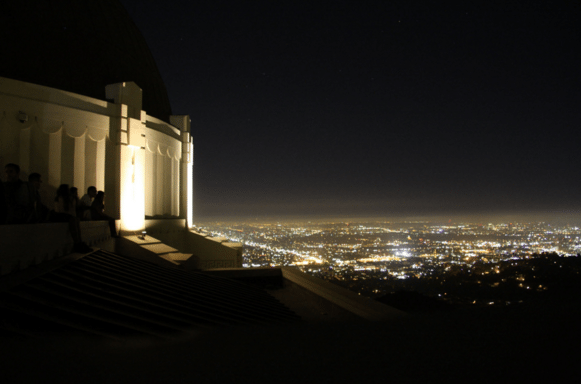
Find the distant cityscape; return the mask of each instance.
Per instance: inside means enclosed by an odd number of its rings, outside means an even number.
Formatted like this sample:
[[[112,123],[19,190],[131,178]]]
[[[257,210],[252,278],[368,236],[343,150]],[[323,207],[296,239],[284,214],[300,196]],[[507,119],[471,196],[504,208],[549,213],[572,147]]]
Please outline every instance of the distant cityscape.
[[[236,223],[214,222],[198,226],[197,229],[214,237],[220,237],[244,244],[243,267],[296,266],[304,272],[323,278],[366,296],[377,298],[403,291],[412,291],[452,304],[508,305],[525,301],[533,295],[551,289],[558,290],[572,278],[577,285],[581,269],[578,264],[581,247],[581,229],[576,226],[554,226],[547,222],[482,224],[462,223],[398,222],[378,221],[360,222],[337,221],[322,223],[309,222],[299,223]]]

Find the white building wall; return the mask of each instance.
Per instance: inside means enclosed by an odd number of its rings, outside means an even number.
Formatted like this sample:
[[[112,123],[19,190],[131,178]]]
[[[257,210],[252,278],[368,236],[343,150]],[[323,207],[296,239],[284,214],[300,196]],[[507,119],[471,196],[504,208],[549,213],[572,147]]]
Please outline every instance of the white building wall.
[[[180,207],[191,206],[185,202],[191,199],[191,189],[186,194],[181,186],[187,178],[180,165],[183,153],[189,154],[191,142],[189,134],[189,116],[187,125],[179,129],[165,122],[146,115],[141,109],[141,90],[133,83],[116,84],[107,87],[107,97],[115,99],[112,103],[54,89],[0,77],[0,168],[9,163],[17,163],[21,168],[21,179],[25,181],[30,173],[37,172],[41,174],[49,196],[53,197],[58,186],[65,183],[78,188],[81,196],[89,185],[106,192],[106,213],[116,218],[120,218],[134,230],[137,224],[132,220],[137,216],[142,224],[145,216],[169,215],[186,218],[186,211],[182,212]],[[27,121],[19,121],[19,115],[26,115]],[[51,201],[44,201],[51,208]],[[181,115],[177,121],[185,120]]]
[[[45,179],[46,184],[56,189],[60,185],[61,181],[61,169],[62,147],[62,130],[60,129],[55,132],[48,133],[48,139],[49,145],[48,152],[48,163],[46,164],[47,168],[45,175],[49,175]],[[43,136],[40,133],[39,136]]]
[[[157,158],[156,153],[151,151],[146,144],[145,157],[145,169],[147,170],[147,174],[145,178],[145,215],[150,217],[155,215],[156,209],[157,194],[156,193],[157,167]]]
[[[171,215],[176,217],[180,215],[179,208],[180,183],[179,166],[179,160],[172,156],[171,161],[171,173],[172,177],[171,178],[172,182],[171,185],[172,189],[171,200]]]
[[[145,130],[146,171],[145,176],[145,204],[147,216],[169,216],[180,217],[179,201],[180,197],[180,174],[179,163],[181,159],[182,147],[180,132],[176,129],[167,124],[164,128],[161,121],[148,117]],[[159,132],[163,128],[166,132]]]

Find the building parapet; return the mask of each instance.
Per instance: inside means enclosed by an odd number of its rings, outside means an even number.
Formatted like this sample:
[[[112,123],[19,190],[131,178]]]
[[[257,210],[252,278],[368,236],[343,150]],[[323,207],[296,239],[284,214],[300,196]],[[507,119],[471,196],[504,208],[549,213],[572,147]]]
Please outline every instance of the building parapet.
[[[0,237],[2,241],[2,246],[0,252],[0,275],[22,270],[34,265],[70,254],[73,247],[73,240],[70,235],[68,223],[43,223],[41,224],[9,225],[0,225]],[[90,245],[94,245],[110,238],[110,229],[107,221],[85,221],[80,223],[83,241]]]

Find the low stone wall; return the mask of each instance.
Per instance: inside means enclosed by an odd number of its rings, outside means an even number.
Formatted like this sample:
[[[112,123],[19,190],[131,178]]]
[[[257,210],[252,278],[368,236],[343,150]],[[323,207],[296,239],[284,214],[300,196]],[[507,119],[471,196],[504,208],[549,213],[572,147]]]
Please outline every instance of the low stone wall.
[[[154,233],[153,236],[183,253],[193,254],[189,259],[179,264],[184,268],[192,270],[203,270],[215,268],[235,268],[242,267],[242,251],[243,245],[240,243],[233,243],[223,238],[213,238],[190,231],[185,231],[178,232]]]
[[[151,234],[168,233],[172,233],[176,232],[183,233],[186,229],[186,219],[145,219],[145,228],[146,232]]]
[[[0,271],[1,275],[24,269],[30,266],[72,253],[73,242],[67,223],[45,223],[43,224],[11,225],[0,225]],[[108,222],[104,221],[81,222],[82,239],[90,246],[98,242],[106,240],[111,236]]]

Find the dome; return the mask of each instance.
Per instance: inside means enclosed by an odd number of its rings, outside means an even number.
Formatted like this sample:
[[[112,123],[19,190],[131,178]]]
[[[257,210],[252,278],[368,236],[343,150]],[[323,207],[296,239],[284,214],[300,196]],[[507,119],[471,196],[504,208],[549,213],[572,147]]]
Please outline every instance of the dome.
[[[1,56],[0,65],[0,76],[68,91],[99,99],[105,99],[105,85],[133,80],[143,91],[143,109],[150,115],[168,122],[171,114],[171,108],[165,85],[144,38],[120,2],[115,0],[94,0],[90,1],[68,0],[39,1],[35,0],[20,0],[4,4],[0,17]]]

